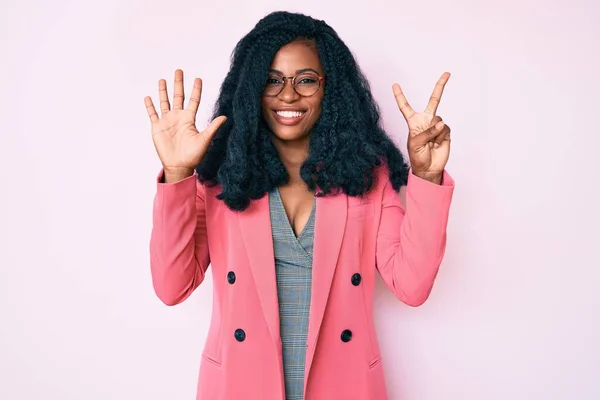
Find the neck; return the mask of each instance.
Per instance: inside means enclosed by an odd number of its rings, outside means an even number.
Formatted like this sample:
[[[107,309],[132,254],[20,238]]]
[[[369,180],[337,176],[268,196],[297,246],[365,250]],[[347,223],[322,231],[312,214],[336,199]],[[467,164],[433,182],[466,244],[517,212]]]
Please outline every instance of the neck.
[[[279,156],[287,171],[290,177],[290,185],[298,184],[303,182],[300,176],[300,170],[301,166],[308,156],[308,138],[297,141],[282,141],[275,139],[274,144],[278,152]]]

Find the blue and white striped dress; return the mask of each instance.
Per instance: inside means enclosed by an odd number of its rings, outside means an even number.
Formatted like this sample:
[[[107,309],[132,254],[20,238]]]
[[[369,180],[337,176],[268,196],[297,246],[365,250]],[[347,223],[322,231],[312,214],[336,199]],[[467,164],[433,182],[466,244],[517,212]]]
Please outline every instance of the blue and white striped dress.
[[[311,294],[314,223],[316,202],[314,202],[310,216],[306,225],[298,237],[296,237],[290,224],[278,190],[276,189],[269,194],[271,224],[274,250],[280,319],[280,331],[283,348],[283,364],[285,383],[286,400],[303,400],[303,393],[305,366],[305,355],[306,351]]]

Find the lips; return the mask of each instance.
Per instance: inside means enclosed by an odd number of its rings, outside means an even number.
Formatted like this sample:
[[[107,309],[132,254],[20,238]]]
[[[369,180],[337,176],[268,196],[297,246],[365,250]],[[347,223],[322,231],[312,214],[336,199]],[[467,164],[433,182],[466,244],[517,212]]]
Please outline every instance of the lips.
[[[307,114],[306,110],[274,110],[273,113],[275,120],[280,124],[289,126],[299,124]]]

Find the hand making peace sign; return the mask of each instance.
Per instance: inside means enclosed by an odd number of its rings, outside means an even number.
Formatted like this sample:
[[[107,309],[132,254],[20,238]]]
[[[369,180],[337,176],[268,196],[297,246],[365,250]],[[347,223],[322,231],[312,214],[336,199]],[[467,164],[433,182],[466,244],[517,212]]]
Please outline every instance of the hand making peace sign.
[[[450,129],[436,113],[444,88],[451,74],[446,71],[438,81],[426,109],[420,113],[415,112],[409,104],[398,83],[393,85],[394,94],[398,105],[408,125],[409,130],[408,139],[408,152],[413,174],[428,180],[439,183],[449,157],[450,147]]]

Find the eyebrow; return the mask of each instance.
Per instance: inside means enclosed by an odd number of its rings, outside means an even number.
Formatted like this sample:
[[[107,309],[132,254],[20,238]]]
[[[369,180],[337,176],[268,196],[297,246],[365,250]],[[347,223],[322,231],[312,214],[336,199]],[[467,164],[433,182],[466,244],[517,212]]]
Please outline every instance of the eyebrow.
[[[299,74],[307,72],[313,72],[318,75],[320,74],[314,69],[312,68],[303,68],[305,69],[296,70],[296,74]],[[269,73],[276,73],[281,75],[285,75],[281,71],[274,69],[270,69]]]

